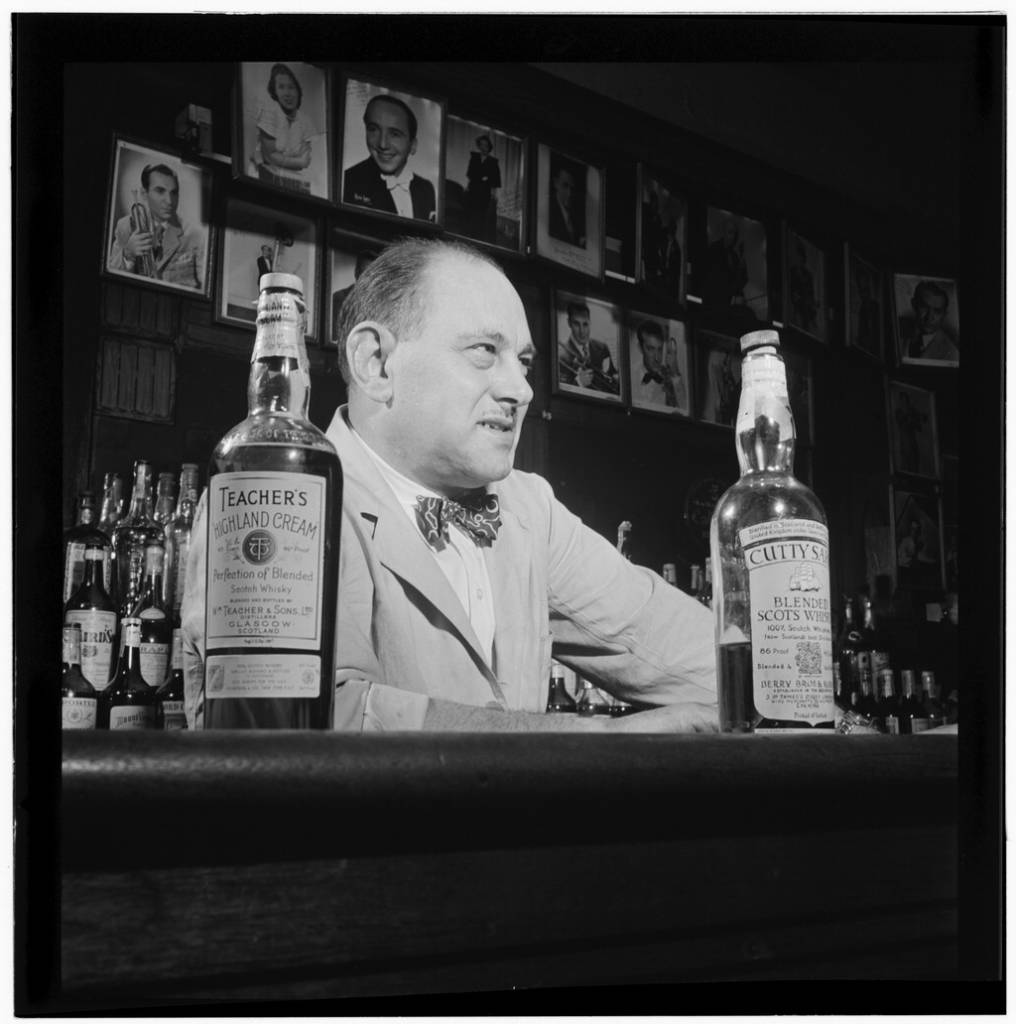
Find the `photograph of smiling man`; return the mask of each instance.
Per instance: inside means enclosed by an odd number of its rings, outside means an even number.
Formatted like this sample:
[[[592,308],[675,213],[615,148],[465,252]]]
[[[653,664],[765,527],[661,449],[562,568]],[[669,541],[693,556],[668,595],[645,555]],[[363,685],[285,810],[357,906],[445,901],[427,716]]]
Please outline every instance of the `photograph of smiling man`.
[[[346,204],[401,218],[442,223],[440,196],[434,185],[441,177],[444,106],[442,102],[355,79],[346,79],[341,201]]]

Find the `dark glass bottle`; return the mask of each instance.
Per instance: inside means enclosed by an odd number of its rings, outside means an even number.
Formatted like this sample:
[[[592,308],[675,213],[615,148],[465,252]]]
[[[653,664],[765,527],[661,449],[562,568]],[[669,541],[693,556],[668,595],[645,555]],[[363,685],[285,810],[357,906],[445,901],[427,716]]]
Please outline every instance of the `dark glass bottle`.
[[[164,681],[157,691],[157,728],[165,730],[186,730],[187,724],[184,709],[184,681],[182,651],[182,630],[176,627],[173,631],[171,661],[169,671]]]
[[[929,728],[934,728],[946,724],[946,710],[939,698],[939,693],[934,672],[929,670],[923,670],[921,674],[921,683],[922,701],[925,711],[925,716],[929,723]]]
[[[104,477],[103,494],[102,504],[98,522],[98,526],[112,543],[115,527],[121,518],[123,502],[123,486],[120,474],[112,472],[107,472]]]
[[[163,595],[165,604],[175,628],[180,622],[180,609],[186,585],[186,567],[190,544],[190,538],[198,496],[198,465],[193,463],[184,463],[181,468],[179,496],[175,513],[170,523],[165,526],[166,556]]]
[[[117,622],[117,615],[112,601],[103,586],[104,547],[93,543],[85,548],[85,574],[81,584],[65,605],[64,625],[79,624],[81,631],[81,671],[94,688],[100,691],[105,688],[110,678],[115,650]]]
[[[145,550],[145,573],[143,578],[141,592],[130,615],[141,619],[140,660],[141,674],[148,684],[154,687],[160,686],[168,671],[172,639],[172,624],[164,607],[162,597],[163,589],[164,549],[156,544],[149,544]]]
[[[742,365],[741,392],[734,434],[741,477],[719,500],[711,520],[710,537],[720,731],[731,732],[833,730],[835,724],[827,520],[821,504],[813,492],[792,475],[796,436],[777,331],[761,330],[741,337]]]
[[[81,672],[81,627],[77,622],[62,628],[62,652],[61,713],[62,729],[94,729],[96,725],[97,703],[97,692]]]
[[[90,491],[81,491],[78,496],[76,523],[64,532],[64,584],[62,601],[65,605],[70,597],[80,585],[84,575],[85,548],[89,544],[100,546],[104,552],[104,584],[108,591],[109,556],[110,542],[96,524],[96,511],[94,494]]]
[[[841,706],[846,710],[852,707],[859,690],[859,677],[857,661],[857,655],[861,642],[861,632],[855,620],[853,602],[849,597],[844,596],[843,620],[835,647],[835,656],[838,662],[841,682],[842,700]]]
[[[880,672],[890,667],[891,661],[888,643],[884,633],[879,627],[870,599],[866,594],[861,594],[858,599],[862,612],[861,638],[860,649],[868,651],[870,655],[873,677],[878,680]]]
[[[564,669],[558,662],[552,661],[546,711],[560,713],[574,713],[576,709],[576,702],[567,690]]]
[[[923,705],[915,684],[915,675],[912,670],[906,669],[901,672],[901,692],[899,710],[900,730],[901,734],[911,734],[927,728]]]
[[[711,558],[707,557],[705,561],[702,579],[701,591],[698,595],[698,599],[702,604],[711,609],[713,600],[712,587],[712,563]]]
[[[144,679],[140,670],[140,653],[141,619],[136,617],[127,617],[122,624],[124,644],[117,672],[107,688],[100,695],[98,706],[97,727],[101,729],[119,730],[134,729],[154,729],[156,725],[156,691]]]
[[[164,472],[159,474],[156,489],[156,496],[153,511],[153,518],[164,528],[172,521],[176,504],[176,485],[173,472]]]
[[[114,591],[111,595],[119,608],[122,616],[129,614],[139,599],[145,564],[145,548],[151,544],[164,545],[163,528],[155,520],[152,514],[152,472],[150,464],[142,458],[134,463],[134,482],[130,509],[114,528],[113,549],[114,570],[113,579]]]
[[[896,693],[894,671],[890,668],[883,668],[878,675],[877,723],[881,731],[893,735],[899,735],[902,731],[901,724],[900,701]]]
[[[870,663],[863,651],[859,658],[861,662],[861,670],[859,674],[859,689],[854,704],[855,711],[872,719],[877,723],[878,719],[878,708],[873,686],[873,678],[870,671]]]
[[[342,467],[333,445],[309,419],[310,376],[304,336],[306,315],[300,278],[287,274],[263,275],[248,385],[248,417],[225,434],[211,456],[208,481],[204,707],[204,728],[322,729],[330,727],[342,496]]]
[[[590,680],[581,679],[579,694],[575,709],[580,716],[611,715],[611,704]]]

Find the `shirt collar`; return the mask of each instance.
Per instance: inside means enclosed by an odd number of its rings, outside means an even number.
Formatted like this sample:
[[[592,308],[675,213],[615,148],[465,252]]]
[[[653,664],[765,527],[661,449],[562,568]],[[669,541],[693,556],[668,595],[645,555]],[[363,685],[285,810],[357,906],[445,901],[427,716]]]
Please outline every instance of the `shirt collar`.
[[[390,175],[382,174],[382,178],[387,188],[391,190],[399,186],[409,189],[413,174],[412,170],[406,164],[398,175]]]

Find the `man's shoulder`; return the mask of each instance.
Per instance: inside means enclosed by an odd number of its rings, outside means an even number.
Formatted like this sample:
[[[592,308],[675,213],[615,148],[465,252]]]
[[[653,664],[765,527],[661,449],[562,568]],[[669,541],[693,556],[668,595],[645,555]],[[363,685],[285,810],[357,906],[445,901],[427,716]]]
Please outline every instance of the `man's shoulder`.
[[[345,170],[344,177],[348,179],[368,179],[375,180],[381,177],[374,160],[369,156],[358,163],[353,165]]]

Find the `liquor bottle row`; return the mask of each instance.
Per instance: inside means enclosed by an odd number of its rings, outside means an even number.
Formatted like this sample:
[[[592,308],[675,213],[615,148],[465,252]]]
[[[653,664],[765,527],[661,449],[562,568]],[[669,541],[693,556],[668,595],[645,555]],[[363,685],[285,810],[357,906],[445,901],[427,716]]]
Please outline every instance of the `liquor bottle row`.
[[[690,580],[688,594],[706,606],[712,609],[712,579],[711,558],[707,557],[704,566],[694,564],[690,565]],[[667,562],[663,565],[661,574],[664,580],[673,586],[678,587],[676,564]]]
[[[585,716],[598,715],[607,715],[618,718],[637,709],[628,703],[602,691],[588,680],[584,679],[558,662],[552,661],[551,672],[546,709],[547,713],[573,713]],[[569,674],[572,678],[572,685],[569,687]]]

